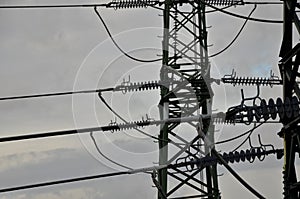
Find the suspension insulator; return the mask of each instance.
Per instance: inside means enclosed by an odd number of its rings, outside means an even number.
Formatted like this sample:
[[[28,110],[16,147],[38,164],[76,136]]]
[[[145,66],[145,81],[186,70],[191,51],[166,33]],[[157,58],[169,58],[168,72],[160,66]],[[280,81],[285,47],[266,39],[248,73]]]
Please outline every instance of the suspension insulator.
[[[281,98],[277,98],[276,103],[278,113],[280,120],[283,120],[285,115],[285,112],[284,105]]]
[[[254,120],[259,123],[263,117],[264,122],[270,119],[270,118],[274,120],[279,116],[280,120],[281,121],[285,119],[297,118],[300,114],[299,100],[295,95],[291,98],[286,98],[283,103],[282,98],[276,98],[276,104],[272,98],[269,98],[268,105],[265,99],[261,99],[260,105],[247,106],[241,105],[229,108],[226,114],[225,122],[230,123],[243,122],[247,125],[251,124]]]
[[[265,152],[266,153],[264,149],[260,147],[256,149],[258,150],[257,151],[258,155],[257,156],[260,161],[263,161],[265,158],[265,154],[266,156]]]
[[[227,163],[229,160],[228,155],[225,151],[225,153],[223,153],[223,158]]]
[[[147,0],[137,0],[139,1],[133,0],[115,0],[113,1],[112,2],[112,7],[116,9],[129,8],[135,8],[146,7],[150,5],[153,5],[159,2]]]
[[[240,153],[241,156],[240,159],[243,163],[246,159],[246,154],[244,150],[241,150]]]
[[[274,150],[266,151],[266,149],[262,147],[250,147],[252,148],[245,150],[247,151],[241,150],[239,153],[238,151],[226,153],[225,151],[222,156],[224,160],[228,163],[240,162],[245,162],[246,160],[251,163],[254,162],[256,157],[261,161],[263,161],[268,154],[276,154],[278,159],[282,158],[283,154],[283,149],[278,149]],[[203,162],[200,163],[206,165],[211,165],[216,163],[220,163],[215,157],[207,156],[209,157],[205,157],[205,161],[203,158]]]
[[[247,111],[247,121],[248,119],[247,124],[249,124],[253,122],[254,112],[253,114],[253,109],[251,108],[250,107]]]
[[[259,122],[261,118],[261,108],[256,105],[254,105],[254,112],[255,114],[254,115],[257,122]]]
[[[291,103],[290,98],[286,97],[284,104],[285,113],[286,117],[290,119],[292,117],[293,113]]]
[[[295,118],[299,116],[299,101],[297,97],[295,96],[293,96],[291,100],[292,109],[293,113],[293,117],[295,117]]]
[[[251,163],[254,162],[256,155],[256,148],[251,148],[250,151],[250,160],[247,160]]]
[[[115,91],[122,91],[124,93],[132,91],[141,91],[154,89],[158,89],[162,86],[161,82],[157,81],[151,81],[153,82],[147,81],[149,82],[142,82],[126,83],[128,84],[123,83],[115,88]]]
[[[262,151],[261,148],[256,148],[256,151],[257,155],[256,155],[258,159],[260,159],[262,155]]]
[[[267,105],[266,100],[262,99],[260,104],[261,110],[263,112],[261,112],[264,119],[266,122],[269,118],[269,110]]]
[[[244,2],[240,0],[206,0],[205,2],[211,5],[220,6],[236,5],[241,4]]]
[[[241,158],[240,157],[240,153],[236,151],[234,153],[234,161],[238,163],[239,162]]]
[[[251,160],[251,153],[249,149],[247,149],[245,153],[246,159],[246,160],[250,162]]]
[[[274,100],[271,98],[270,98],[268,103],[270,115],[273,120],[275,120],[277,116],[277,111]]]
[[[229,162],[232,163],[233,163],[235,158],[234,159],[234,155],[233,152],[229,152],[228,159],[229,157]]]

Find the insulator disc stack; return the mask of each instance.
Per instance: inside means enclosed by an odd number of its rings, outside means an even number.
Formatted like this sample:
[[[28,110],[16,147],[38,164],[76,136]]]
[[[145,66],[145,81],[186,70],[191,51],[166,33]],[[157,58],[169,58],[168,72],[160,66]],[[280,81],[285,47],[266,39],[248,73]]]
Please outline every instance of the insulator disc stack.
[[[275,100],[271,98],[267,101],[263,99],[261,100],[260,105],[248,106],[242,107],[238,106],[230,109],[227,111],[226,116],[225,122],[230,123],[237,123],[243,122],[249,124],[255,121],[257,122],[266,121],[270,119],[274,120],[278,117],[280,121],[287,119],[295,118],[299,116],[299,100],[295,95],[291,98],[287,98],[283,101],[281,98],[277,98],[275,103]]]
[[[283,149],[278,149],[266,150],[262,147],[253,147],[253,148],[245,150],[238,151],[226,153],[226,152],[221,155],[222,158],[228,163],[234,163],[245,162],[247,161],[251,163],[255,161],[255,159],[262,161],[266,158],[264,157],[271,154],[276,154],[276,158],[280,160],[283,156],[283,152],[284,153]],[[195,161],[199,168],[200,167],[214,165],[218,163],[221,164],[219,160],[214,156],[207,156],[200,159],[193,159],[192,162]],[[186,163],[190,161],[187,158],[185,159]]]
[[[205,2],[211,5],[221,6],[225,6],[234,5],[243,4],[243,1],[239,0],[206,0]]]
[[[229,83],[233,85],[233,86],[240,85],[246,85],[244,86],[254,85],[269,86],[278,85],[282,84],[282,81],[278,79],[267,78],[251,77],[228,77],[230,78],[225,77],[221,79],[223,83]]]
[[[121,91],[125,93],[128,92],[136,91],[140,91],[149,90],[158,89],[162,86],[164,86],[158,81],[150,81],[146,82],[137,82],[131,83],[131,82],[126,84],[118,86],[115,89],[115,91]]]
[[[124,130],[128,130],[132,129],[139,128],[143,127],[148,126],[150,125],[150,121],[148,120],[143,120],[139,121],[135,121],[133,122],[123,123],[118,124],[116,123],[110,124],[107,126],[102,127],[102,130],[105,131],[110,131],[112,132]]]
[[[113,2],[112,0],[111,7],[112,7],[116,9],[120,9],[133,8],[140,8],[144,7],[144,8],[148,6],[154,5],[158,3],[158,1],[146,0],[114,0]]]

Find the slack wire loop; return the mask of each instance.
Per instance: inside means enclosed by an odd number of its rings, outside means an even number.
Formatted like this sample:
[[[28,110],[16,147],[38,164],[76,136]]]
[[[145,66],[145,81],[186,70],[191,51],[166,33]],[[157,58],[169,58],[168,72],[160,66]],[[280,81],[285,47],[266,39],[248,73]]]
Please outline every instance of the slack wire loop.
[[[118,49],[122,54],[131,59],[135,61],[140,62],[148,63],[160,61],[162,60],[161,58],[148,60],[142,59],[137,58],[130,55],[123,50],[115,40],[112,35],[109,29],[104,20],[97,9],[97,6],[95,6],[94,9],[95,12],[98,17],[103,25],[108,35],[113,43]]]
[[[256,9],[257,7],[256,3],[254,6],[254,7],[250,13],[240,29],[237,34],[234,38],[225,48],[218,52],[214,54],[209,56],[209,58],[215,57],[215,56],[219,55],[224,52],[229,48],[232,46],[232,45],[238,38],[242,32],[246,25],[249,20],[250,17]]]

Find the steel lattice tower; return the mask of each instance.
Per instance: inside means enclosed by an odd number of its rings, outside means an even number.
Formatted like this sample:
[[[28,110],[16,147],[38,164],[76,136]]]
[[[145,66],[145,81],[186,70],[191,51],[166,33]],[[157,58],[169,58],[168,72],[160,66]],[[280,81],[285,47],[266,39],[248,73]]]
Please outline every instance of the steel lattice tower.
[[[161,81],[166,82],[172,82],[161,89],[160,113],[161,119],[172,118],[177,118],[185,116],[190,116],[198,114],[207,114],[211,113],[212,93],[210,87],[210,67],[207,50],[207,36],[205,14],[205,5],[200,1],[196,1],[166,0],[163,16],[164,29],[163,34],[163,58],[160,76]],[[174,198],[175,193],[181,188],[186,186],[197,191],[197,195],[181,196],[178,198],[220,198],[217,175],[216,165],[197,168],[186,171],[175,169],[162,169],[158,171],[158,198]],[[189,156],[196,159],[202,156],[210,156],[210,152],[204,147],[195,146],[200,140],[197,123],[189,123],[193,126],[194,132],[185,132],[193,135],[195,139],[185,140],[184,136],[176,133],[176,128],[181,124],[177,123],[167,124],[161,126],[159,146],[160,151],[159,156],[159,162],[161,166],[175,160],[169,159],[168,142],[169,138],[193,145],[181,155]],[[214,127],[210,124],[210,120],[203,121],[203,131],[213,142],[214,132]],[[170,189],[168,184],[169,178],[175,179],[179,183]],[[182,146],[177,146],[179,151],[182,150]],[[171,83],[178,79],[180,83]],[[201,171],[204,176],[199,178]]]
[[[297,3],[297,0],[285,0],[283,9],[284,15],[283,35],[283,39],[280,54],[281,59],[279,63],[279,67],[280,71],[283,81],[283,95],[284,99],[292,98],[294,96],[300,97],[300,89],[296,79],[299,78],[300,50],[300,42],[293,47],[293,23],[300,34],[300,23],[299,19],[297,15],[297,7],[299,10],[299,3]],[[284,126],[279,134],[284,140],[284,152],[285,158],[283,175],[284,177],[284,199],[295,199],[300,197],[300,184],[297,178],[295,162],[295,158],[296,154],[300,152],[300,143],[299,128],[298,124],[300,119],[299,116],[289,120],[283,120],[282,122]]]

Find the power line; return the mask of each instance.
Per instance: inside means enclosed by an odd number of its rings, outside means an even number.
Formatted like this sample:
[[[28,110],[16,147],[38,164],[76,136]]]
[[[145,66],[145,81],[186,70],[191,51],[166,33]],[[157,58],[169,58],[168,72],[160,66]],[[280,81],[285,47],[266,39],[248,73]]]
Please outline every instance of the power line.
[[[112,7],[112,3],[100,4],[96,4],[64,4],[46,5],[2,5],[1,4],[0,9],[30,9],[55,8],[81,8],[98,7],[108,7],[108,8]],[[284,3],[280,2],[257,2],[259,1],[254,2],[248,1],[249,2],[244,2],[240,5],[254,4],[263,5],[281,5]],[[161,10],[163,10],[163,9],[153,5],[147,5],[147,3],[144,3],[148,6]],[[233,6],[237,5],[237,3],[218,9],[226,9]],[[213,9],[215,10],[207,11],[205,12],[208,13],[217,11],[219,10]]]
[[[105,28],[106,31],[109,36],[116,47],[127,57],[135,61],[140,62],[148,63],[160,61],[162,60],[161,58],[149,60],[141,59],[134,57],[125,52],[117,43],[114,39],[110,32],[108,27],[103,19],[97,9],[97,7],[110,7],[111,5],[111,3],[107,4],[83,4],[63,5],[24,5],[4,6],[0,6],[0,9],[5,9],[3,8],[10,9],[24,9],[43,8],[68,8],[87,7],[94,7],[94,10],[100,20]]]
[[[186,144],[175,142],[171,139],[169,137],[168,140],[163,139],[158,137],[153,136],[137,128],[133,128],[137,131],[142,134],[155,140],[167,142],[176,145],[174,146],[179,146],[183,145],[186,146]],[[100,92],[98,95],[100,99],[107,108],[116,116],[124,122],[124,123],[129,124],[129,122],[114,110],[106,101],[101,94]]]
[[[94,9],[95,12],[98,17],[102,23],[107,33],[114,44],[119,50],[122,53],[127,57],[135,61],[140,62],[148,63],[160,61],[162,60],[161,58],[149,60],[141,59],[134,57],[125,52],[118,44],[114,39],[111,33],[110,32],[110,31],[104,20],[97,9],[97,6],[95,6]]]
[[[129,122],[114,110],[106,101],[101,94],[100,92],[98,95],[103,104],[116,116],[124,122],[124,123],[129,124]],[[137,128],[134,128],[135,130],[144,135],[151,138],[156,140],[160,140],[160,138],[158,138],[147,133]],[[171,141],[164,140],[164,141],[169,142]]]
[[[207,119],[211,117],[215,117],[219,115],[221,113],[216,113],[218,114],[207,115],[203,115],[187,117],[175,118],[171,118],[163,120],[149,120],[137,121],[129,123],[118,124],[112,123],[106,126],[97,127],[85,128],[69,130],[59,131],[48,132],[44,133],[40,133],[25,135],[20,135],[0,138],[0,143],[3,142],[7,142],[24,140],[41,138],[59,136],[66,135],[70,135],[78,133],[84,133],[98,131],[109,131],[113,132],[121,130],[134,129],[138,127],[141,127],[153,125],[158,125],[166,123],[173,123],[186,122],[197,121],[201,118]]]
[[[130,169],[126,171],[115,172],[96,175],[87,176],[83,177],[72,178],[60,180],[33,184],[26,185],[0,189],[0,193],[11,192],[21,190],[31,189],[35,188],[46,187],[61,184],[65,184],[77,182],[103,178],[119,176],[124,175],[129,175],[141,173],[146,173],[148,174],[154,171],[156,171],[162,169],[167,169],[174,168],[185,167],[188,165],[194,165],[198,163],[201,163],[202,159],[196,159],[198,160],[194,160],[187,162],[172,164],[168,164],[157,166],[147,167],[136,169]],[[253,193],[260,198],[264,198],[242,179],[228,164],[222,157],[219,153],[214,150],[216,149],[212,149],[212,153],[216,156],[216,158],[220,160],[221,164],[223,164],[229,171],[231,173],[249,190]]]
[[[100,92],[98,95],[100,99],[107,108],[116,116],[120,119],[127,124],[129,124],[129,122],[114,110],[106,101],[101,94]],[[133,128],[137,131],[146,136],[156,140],[167,142],[177,145],[187,145],[185,144],[179,143],[172,141],[169,137],[168,140],[165,140],[161,138],[153,136],[137,128]],[[217,144],[221,144],[227,141],[225,140],[220,142],[214,143]],[[238,139],[236,138],[230,138],[233,139]],[[246,134],[249,132],[244,133]]]
[[[16,96],[2,97],[1,96],[0,101],[14,100],[23,99],[38,98],[45,97],[62,96],[66,95],[83,94],[96,93],[110,91],[114,91],[114,88],[107,88],[103,89],[93,89],[89,90],[75,91],[59,92],[53,93],[46,93],[40,94],[26,95]]]
[[[209,139],[208,140],[205,134],[204,134],[202,130],[198,130],[199,134],[203,139],[204,142],[206,146],[208,146],[211,153],[212,154],[219,160],[221,164],[223,164],[226,169],[237,179],[240,183],[252,193],[256,196],[261,199],[266,199],[252,187],[239,175],[238,174],[235,170],[231,168],[228,164],[223,158],[215,149],[214,147],[210,147],[214,145],[213,144]]]
[[[95,132],[90,132],[90,136],[97,151],[100,155],[110,162],[114,164],[124,168],[126,169],[133,170],[133,168],[131,168],[125,165],[119,163],[113,160],[104,154],[101,150],[97,143],[95,138],[93,134]]]
[[[78,133],[84,133],[96,131],[101,131],[102,129],[102,127],[95,127],[91,128],[73,129],[72,130],[56,131],[48,132],[31,134],[25,135],[21,135],[5,137],[0,138],[0,143],[3,142],[10,142],[15,141],[28,140],[41,138],[61,136],[77,134]]]
[[[97,6],[98,7],[107,7],[111,4],[63,4],[61,5],[2,5],[1,4],[0,9],[31,9],[54,8],[88,8]]]
[[[255,126],[251,129],[237,136],[224,140],[214,143],[217,144],[221,144],[233,141],[246,135],[253,132],[253,131],[259,127],[263,124],[265,123],[260,123],[259,125]]]
[[[249,139],[250,139],[250,137],[256,128],[257,128],[263,124],[265,123],[262,123],[258,125],[253,128],[249,133],[249,134],[241,144],[240,144],[233,150],[231,151],[233,152],[237,150]]]
[[[66,179],[62,180],[53,181],[41,183],[32,184],[28,185],[14,187],[8,188],[0,189],[0,193],[17,191],[19,190],[23,190],[36,188],[41,187],[46,187],[61,184],[65,184],[75,182],[84,181],[102,178],[112,177],[116,176],[132,174],[128,171],[123,171],[121,172],[116,172],[103,174],[97,175],[87,176],[83,177]]]
[[[257,18],[253,18],[245,16],[230,12],[226,10],[223,10],[208,3],[202,0],[198,0],[201,2],[209,7],[210,7],[223,13],[231,16],[243,19],[246,19],[257,22],[267,23],[282,24],[283,22],[284,21],[277,20],[263,19]]]
[[[281,2],[267,2],[269,1],[264,2],[254,1],[256,2],[252,1],[254,2],[250,1],[248,2],[243,2],[243,4],[250,4],[265,5],[283,5],[283,3]]]
[[[234,6],[238,5],[238,3],[236,3],[231,5],[225,6],[219,9],[225,10],[223,9],[227,9]],[[154,5],[152,5],[148,6],[158,10],[163,11],[164,11],[164,9]],[[205,11],[206,14],[213,13],[219,10],[213,9],[212,9],[210,10]],[[188,14],[192,13],[190,12],[186,12],[182,11],[181,13]],[[171,10],[170,11],[171,13],[175,13],[175,11]]]
[[[34,94],[30,95],[13,96],[5,97],[0,97],[0,101],[11,100],[34,98],[58,96],[68,95],[79,94],[100,93],[110,91],[116,92],[114,91],[120,91],[124,93],[128,91],[141,91],[151,89],[156,89],[160,87],[163,83],[164,82],[157,81],[153,81],[151,82],[144,82],[130,83],[129,81],[127,86],[124,82],[120,85],[113,87],[101,89],[95,89],[76,91],[59,92],[53,93]]]
[[[54,131],[41,133],[37,133],[25,135],[18,135],[14,136],[2,137],[0,139],[0,143],[3,142],[9,142],[25,140],[37,139],[41,138],[45,138],[61,136],[78,134],[91,132],[102,131],[109,131],[112,129],[116,130],[118,127],[117,125],[113,126],[107,125],[109,126],[95,127],[87,128],[75,129],[58,131]]]
[[[209,58],[215,57],[216,56],[224,52],[229,48],[231,47],[231,46],[237,39],[243,30],[247,23],[250,17],[256,9],[257,7],[256,3],[254,6],[254,7],[250,13],[245,21],[237,34],[234,38],[225,48],[218,52],[214,54],[209,56]]]
[[[69,135],[80,133],[85,133],[97,131],[102,131],[104,127],[92,127],[90,128],[74,129],[70,130],[58,131],[39,133],[32,134],[26,135],[20,135],[16,136],[4,137],[0,138],[0,142],[7,142],[25,140],[42,138]],[[84,93],[88,93],[97,92],[100,99],[107,108],[116,116],[120,119],[127,124],[131,124],[127,121],[112,108],[101,95],[101,92],[106,91],[110,91],[114,89],[112,88],[108,88],[106,89],[88,90],[82,91],[68,92],[54,93],[42,94],[34,95],[20,96],[8,97],[0,98],[0,101],[7,100],[22,99],[31,98],[42,97],[60,95],[66,95]],[[221,144],[235,140],[247,134],[262,125],[264,122],[251,129],[242,134],[229,139],[217,142],[214,144]],[[157,137],[151,135],[135,127],[134,129],[146,136],[156,140],[160,140],[167,141],[172,143],[173,141],[169,139],[170,140],[164,140]],[[175,143],[175,144],[180,145],[185,145],[180,143]]]
[[[212,152],[219,160],[224,166],[238,181],[246,188],[252,193],[256,196],[261,199],[265,199],[266,198],[259,193],[252,187],[239,175],[238,174],[238,173],[234,171],[222,157],[215,149],[210,150],[212,151]]]
[[[3,142],[8,142],[25,140],[36,139],[41,138],[61,136],[78,134],[91,132],[100,131],[110,131],[120,129],[118,126],[119,125],[107,125],[109,126],[95,127],[85,128],[68,130],[56,131],[49,132],[39,133],[24,135],[11,136],[5,137],[1,137],[0,139],[0,143]],[[133,126],[135,125],[128,124],[128,126]]]
[[[171,165],[172,164],[167,165],[155,166],[142,168],[138,169],[130,170],[125,171],[108,173],[97,175],[88,176],[75,178],[71,178],[62,180],[52,181],[40,183],[26,185],[13,187],[8,188],[0,189],[0,193],[11,192],[21,190],[31,189],[35,188],[52,186],[54,185],[71,183],[90,180],[103,178],[112,177],[124,175],[128,175],[140,173],[149,173],[149,172],[165,168],[172,167],[181,166],[181,167],[185,165],[186,163],[185,164]],[[195,164],[195,161],[191,162],[189,163],[191,164]]]
[[[131,171],[125,171],[123,172],[118,172],[99,175],[83,177],[70,179],[56,181],[52,182],[48,182],[30,185],[21,186],[17,187],[4,189],[0,190],[0,192],[14,191],[24,189],[28,189],[38,187],[43,187],[58,184],[68,183],[99,178],[118,176],[119,175],[133,174],[133,172]],[[240,183],[244,185],[244,186],[258,197],[261,198],[265,198],[262,196],[243,180],[233,169],[228,166],[227,162],[213,149],[213,153],[217,153],[216,154],[217,157],[221,157],[220,159],[223,160],[224,164],[226,168],[229,167],[228,170],[238,179]],[[152,61],[154,60],[144,60],[138,59],[129,55],[120,48],[120,47],[115,41],[109,31],[109,30],[100,14],[97,10],[97,6],[94,6],[94,9],[104,26],[106,30],[113,42],[120,51],[126,56],[136,61],[147,62],[154,62]],[[253,10],[247,18],[246,21],[242,27],[242,28],[236,37],[233,41],[228,47],[235,41],[244,27],[247,21],[251,19],[254,20],[250,16],[254,10]],[[142,172],[142,170],[137,170],[139,171],[135,171],[135,173]],[[157,61],[161,60],[160,58],[153,61]],[[162,168],[167,168],[164,165],[163,167],[159,167]],[[252,134],[250,132],[250,134],[248,137]],[[254,19],[257,20],[261,20],[259,19]],[[101,127],[97,127],[100,128],[103,130]],[[91,136],[93,135],[91,132]],[[97,149],[97,145],[96,143],[96,147]],[[75,132],[78,133],[78,131]],[[55,136],[54,133],[53,136]],[[255,7],[256,9],[256,4]],[[145,170],[144,168],[143,171]]]
[[[181,164],[183,163],[178,163],[180,164],[176,164],[172,165],[172,164],[156,166],[140,168],[138,169],[132,169],[125,171],[115,172],[89,176],[74,178],[64,179],[62,180],[52,181],[40,183],[26,185],[13,187],[8,188],[0,189],[0,193],[17,191],[19,190],[34,189],[32,188],[46,187],[60,184],[64,184],[76,182],[91,180],[96,179],[111,177],[119,176],[124,175],[128,175],[142,173],[148,173],[152,171],[154,171],[165,168],[177,167],[181,167],[186,165],[187,163]],[[195,164],[195,161],[188,163],[191,164]]]

